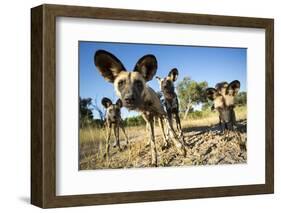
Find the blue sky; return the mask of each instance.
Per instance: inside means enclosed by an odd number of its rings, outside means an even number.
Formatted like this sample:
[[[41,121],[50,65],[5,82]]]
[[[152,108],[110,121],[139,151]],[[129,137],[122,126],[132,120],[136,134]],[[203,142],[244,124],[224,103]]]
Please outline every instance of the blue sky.
[[[98,105],[102,108],[100,102],[103,97],[107,97],[115,101],[119,98],[114,93],[113,84],[104,80],[95,67],[93,61],[93,56],[97,50],[102,49],[110,52],[120,59],[127,70],[132,70],[139,58],[147,54],[152,54],[156,56],[158,63],[157,76],[165,77],[172,68],[177,68],[179,72],[178,82],[187,76],[196,81],[207,81],[210,87],[214,87],[216,83],[223,81],[228,81],[239,80],[241,83],[241,91],[246,91],[247,48],[233,48],[186,46],[168,45],[146,44],[110,43],[112,42],[97,42],[79,41],[79,75],[80,97],[85,98],[90,97],[97,100]],[[160,86],[155,78],[147,83],[157,92]],[[129,112],[125,109],[122,109],[123,117],[131,116],[137,114],[134,112]],[[94,112],[94,117],[98,118],[97,112]]]

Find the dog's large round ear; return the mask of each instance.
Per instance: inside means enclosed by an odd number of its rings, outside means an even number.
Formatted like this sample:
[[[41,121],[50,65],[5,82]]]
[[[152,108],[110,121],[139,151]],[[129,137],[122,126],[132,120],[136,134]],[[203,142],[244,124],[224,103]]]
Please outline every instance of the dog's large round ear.
[[[207,88],[205,92],[205,94],[208,99],[213,101],[216,97],[217,95],[217,90],[214,88]]]
[[[238,94],[240,87],[240,82],[237,80],[235,80],[231,82],[228,86],[226,90],[226,93],[229,95],[234,96]]]
[[[218,90],[216,91],[222,95],[225,95],[227,91],[226,92],[228,85],[229,84],[225,81],[218,83],[215,85],[215,89]]]
[[[104,97],[101,101],[102,105],[106,108],[107,108],[112,105],[112,101],[108,98]]]
[[[116,101],[116,105],[120,108],[122,108],[123,104],[122,105],[122,101],[123,100],[119,99]]]
[[[157,60],[155,56],[153,55],[146,55],[139,59],[135,66],[134,71],[139,72],[143,77],[146,81],[150,81],[153,78],[156,73],[157,69]]]
[[[112,54],[104,50],[97,50],[94,56],[94,63],[100,73],[106,80],[110,82],[114,82],[115,79],[121,71],[126,71],[125,67],[124,66],[120,60]]]
[[[161,77],[157,76],[155,78],[159,81],[161,81]]]
[[[162,78],[158,76],[155,77],[158,82],[160,85],[161,87],[161,84]]]
[[[169,72],[168,76],[174,81],[176,81],[178,77],[179,73],[177,69],[175,68],[174,68]]]

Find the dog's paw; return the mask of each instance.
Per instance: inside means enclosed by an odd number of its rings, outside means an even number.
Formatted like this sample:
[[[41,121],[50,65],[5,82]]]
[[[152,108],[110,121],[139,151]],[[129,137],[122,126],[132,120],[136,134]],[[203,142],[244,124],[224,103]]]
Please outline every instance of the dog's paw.
[[[151,162],[151,167],[158,167],[157,164],[157,162]]]
[[[162,147],[162,151],[165,150],[166,150],[170,148],[170,144],[168,143],[164,143],[166,144],[162,145],[161,149]]]

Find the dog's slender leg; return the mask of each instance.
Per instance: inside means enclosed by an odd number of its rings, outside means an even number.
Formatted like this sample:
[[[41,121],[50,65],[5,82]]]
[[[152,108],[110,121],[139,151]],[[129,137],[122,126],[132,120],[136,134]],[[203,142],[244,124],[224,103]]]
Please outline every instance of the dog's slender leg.
[[[170,127],[169,129],[168,119],[166,119],[164,120],[167,128],[166,127],[166,132],[165,133],[167,138],[171,137],[170,136]]]
[[[174,129],[171,121],[171,117],[168,116],[167,118],[168,122],[167,121],[168,125],[169,131],[171,138],[173,142],[177,148],[181,153],[184,156],[186,156],[186,151],[184,147],[184,143],[183,141],[179,141],[179,139],[178,139]]]
[[[147,134],[150,134],[150,127],[149,123],[145,118],[146,122],[146,130]],[[150,140],[148,140],[146,144],[146,147],[150,146]]]
[[[149,137],[151,152],[151,162],[152,166],[157,166],[157,152],[155,140],[154,129],[154,117],[150,114],[143,114],[143,117],[147,124],[146,126],[149,132]]]
[[[128,137],[125,131],[124,125],[121,123],[120,124],[120,128],[121,128],[123,133],[126,140],[126,146],[128,147],[129,151],[129,159],[131,155],[131,145],[129,141]]]
[[[129,140],[127,135],[125,131],[125,130],[124,126],[121,122],[120,127],[124,135],[126,141],[126,145],[129,145]]]
[[[158,119],[159,125],[161,128],[163,138],[164,142],[164,144],[162,148],[164,149],[169,147],[168,137],[167,136],[165,132],[163,121],[163,119],[161,118]]]
[[[177,131],[179,132],[180,135],[181,133],[181,125],[179,116],[176,112],[174,115],[175,118]]]
[[[167,122],[168,131],[167,132],[171,138],[171,133],[172,135],[173,133],[174,132],[175,134],[175,131],[173,127],[173,121],[172,114],[171,113],[167,113],[167,115],[166,122],[167,120],[166,124]],[[173,131],[172,133],[171,131]],[[172,137],[173,136],[174,136],[173,134]]]
[[[114,126],[113,131],[114,129],[115,142],[115,146],[117,146],[119,151],[121,151],[120,143],[119,138],[119,125],[117,122]]]
[[[154,119],[150,119],[149,122],[150,134],[150,138],[151,154],[151,163],[153,166],[157,166],[157,153],[155,140],[154,127]]]
[[[237,129],[236,116],[234,110],[234,108],[231,113],[231,121],[233,125],[233,130],[236,130]]]
[[[177,130],[179,133],[180,138],[181,137],[184,143],[185,143],[184,136],[182,130],[180,118],[178,112],[177,114],[176,112],[175,117],[176,122]]]
[[[222,120],[220,115],[219,117],[219,123],[221,134],[224,134],[225,126],[224,122]]]
[[[166,130],[166,136],[167,138],[171,137],[170,134],[171,136],[170,130],[171,132],[171,128],[169,128],[169,126],[173,127],[173,123],[172,116],[170,112],[167,112],[167,118],[165,119],[166,127],[167,127]]]
[[[126,146],[128,147],[129,151],[129,157],[128,161],[130,162],[131,160],[131,145],[129,141],[128,137],[125,131],[125,129],[123,123],[120,123],[120,127],[123,133],[126,140]]]
[[[118,144],[117,144],[119,151],[121,151],[120,138],[120,126],[119,121],[116,126],[116,130],[117,140]]]
[[[166,113],[168,114],[168,118],[171,126],[174,131],[174,124],[173,119],[173,115],[170,111],[170,113]]]
[[[106,144],[106,152],[105,155],[108,163],[109,158],[109,154],[110,140],[112,128],[112,126],[113,125],[109,124],[107,129],[108,129],[107,137]]]

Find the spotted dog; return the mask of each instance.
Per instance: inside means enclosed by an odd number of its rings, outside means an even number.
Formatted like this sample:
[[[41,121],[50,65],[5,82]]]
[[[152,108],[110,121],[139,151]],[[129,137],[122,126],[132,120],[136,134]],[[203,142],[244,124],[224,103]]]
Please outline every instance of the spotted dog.
[[[219,118],[221,129],[222,131],[227,130],[233,130],[235,125],[236,125],[236,118],[234,110],[235,105],[234,100],[235,96],[238,94],[240,87],[240,83],[237,79],[231,82],[232,83],[223,82],[216,84],[215,88],[207,88],[206,91],[206,95],[209,100],[213,101],[213,104],[212,108],[217,110],[219,114]]]
[[[111,100],[108,98],[104,97],[101,102],[103,106],[104,106],[106,110],[105,119],[105,124],[107,128],[108,132],[107,131],[106,150],[106,154],[109,158],[110,139],[112,130],[113,129],[114,134],[115,138],[115,142],[113,146],[114,147],[118,146],[119,151],[121,151],[120,141],[119,136],[119,129],[121,129],[125,137],[127,146],[129,144],[127,135],[125,131],[121,116],[122,101],[119,98],[114,105]]]
[[[151,163],[153,166],[157,166],[157,153],[154,130],[154,119],[158,119],[162,131],[163,139],[167,140],[166,135],[165,137],[163,122],[167,115],[156,92],[146,84],[153,78],[156,73],[157,67],[157,61],[155,56],[150,54],[144,56],[139,59],[131,72],[128,72],[120,60],[112,54],[104,50],[98,50],[94,56],[94,63],[98,70],[105,80],[113,84],[117,95],[122,101],[123,106],[130,110],[140,111],[147,124],[149,134],[149,138],[151,150]],[[172,134],[172,139],[181,154],[185,155],[186,151],[182,143],[178,139],[174,130]]]
[[[167,113],[168,121],[169,121],[172,128],[173,128],[173,118],[175,119],[177,131],[178,131],[179,135],[182,139],[184,142],[184,139],[182,131],[180,118],[179,113],[179,104],[176,92],[175,93],[175,88],[174,83],[177,79],[179,74],[178,69],[174,68],[167,74],[169,75],[163,78],[156,76],[156,80],[157,79],[160,86],[161,93],[163,94],[163,102],[165,109]]]

